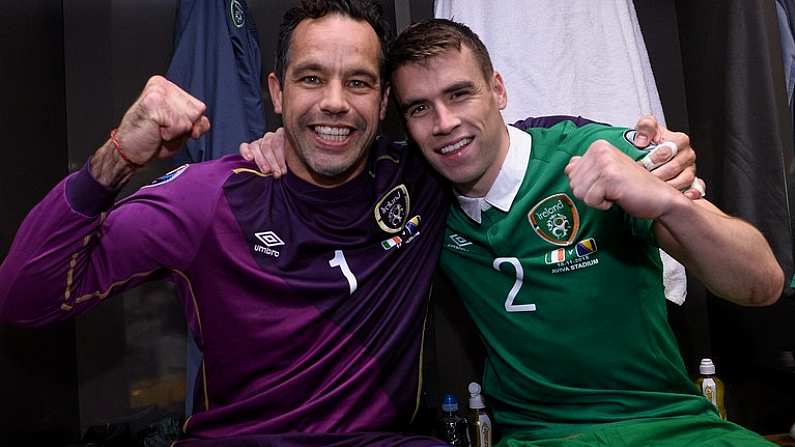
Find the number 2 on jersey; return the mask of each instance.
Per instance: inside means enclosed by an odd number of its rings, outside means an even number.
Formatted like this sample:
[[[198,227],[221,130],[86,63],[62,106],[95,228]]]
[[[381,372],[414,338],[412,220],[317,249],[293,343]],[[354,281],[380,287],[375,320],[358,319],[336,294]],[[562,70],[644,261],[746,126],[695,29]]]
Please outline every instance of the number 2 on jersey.
[[[333,258],[328,261],[330,268],[339,267],[343,275],[347,281],[349,286],[351,296],[356,290],[358,286],[357,280],[356,278],[350,269],[346,259],[342,250],[335,250]]]
[[[505,303],[505,310],[508,312],[528,312],[536,310],[536,304],[513,304],[515,299],[519,292],[523,284],[523,269],[518,258],[514,257],[501,257],[495,259],[493,263],[493,268],[498,271],[500,271],[500,266],[504,263],[509,263],[514,267],[516,280],[508,294]]]

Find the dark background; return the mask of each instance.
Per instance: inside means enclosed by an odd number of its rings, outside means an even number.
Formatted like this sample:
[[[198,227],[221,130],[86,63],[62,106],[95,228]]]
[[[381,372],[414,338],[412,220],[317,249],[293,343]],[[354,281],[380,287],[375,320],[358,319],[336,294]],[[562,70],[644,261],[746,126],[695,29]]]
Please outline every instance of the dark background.
[[[3,136],[0,184],[0,256],[4,256],[23,217],[62,177],[79,168],[104,140],[151,75],[165,73],[172,50],[177,0],[32,0],[0,4],[0,130]],[[792,118],[787,106],[772,2],[739,0],[716,3],[711,1],[635,0],[669,127],[689,132],[699,156],[699,174],[708,181],[710,198],[726,210],[756,224],[771,242],[787,274],[792,275],[792,239],[784,173],[790,171],[792,155]],[[185,390],[185,326],[169,284],[153,283],[107,301],[87,316],[40,331],[0,326],[0,444],[13,444],[35,440],[50,446],[76,441],[88,426],[120,420],[147,422],[168,414],[182,416]],[[727,387],[729,418],[761,433],[785,432],[795,420],[795,366],[790,362],[795,348],[795,301],[787,297],[771,308],[742,309],[711,297],[693,281],[685,306],[668,309],[688,368],[693,374],[701,357],[712,356]],[[451,390],[463,396],[467,381],[479,379],[481,352],[475,330],[442,280],[435,292],[434,313],[427,350],[425,401],[430,408],[436,407],[441,392]],[[265,73],[272,67],[278,21],[293,1],[249,1],[249,7],[259,29]],[[127,193],[169,169],[168,161],[148,167],[125,189]],[[415,20],[432,15],[431,1],[411,0],[409,18]],[[404,24],[406,8],[395,14],[394,1],[383,1],[391,19]],[[751,174],[737,168],[737,159],[753,162]],[[269,127],[279,125],[266,97]],[[393,114],[387,126],[392,134],[400,129]]]

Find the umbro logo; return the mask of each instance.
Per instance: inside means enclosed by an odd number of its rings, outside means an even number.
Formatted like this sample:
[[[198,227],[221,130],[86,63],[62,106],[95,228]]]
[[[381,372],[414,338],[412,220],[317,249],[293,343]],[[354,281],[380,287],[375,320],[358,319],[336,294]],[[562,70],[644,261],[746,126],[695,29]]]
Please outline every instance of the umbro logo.
[[[447,244],[448,247],[453,248],[459,249],[465,251],[469,251],[463,247],[467,247],[473,243],[462,236],[456,233],[452,233],[448,237],[454,244]]]
[[[264,232],[255,233],[254,236],[260,241],[268,247],[272,247],[284,245],[284,242],[272,231],[266,231]]]
[[[280,256],[280,252],[271,248],[285,245],[285,242],[277,235],[273,231],[257,232],[253,235],[265,246],[258,244],[254,244],[254,251],[278,258]]]
[[[457,234],[451,234],[449,237],[451,241],[460,247],[464,247],[473,244],[465,238],[464,237]]]

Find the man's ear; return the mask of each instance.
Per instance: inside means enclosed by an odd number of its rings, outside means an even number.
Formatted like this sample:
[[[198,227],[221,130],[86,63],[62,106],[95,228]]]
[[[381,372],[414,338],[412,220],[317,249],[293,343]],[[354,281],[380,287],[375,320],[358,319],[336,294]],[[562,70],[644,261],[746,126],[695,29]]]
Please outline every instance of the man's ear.
[[[282,89],[279,81],[274,72],[270,72],[268,76],[268,86],[273,107],[276,114],[282,114]]]
[[[492,76],[492,90],[495,96],[496,104],[499,110],[503,110],[507,105],[507,92],[505,87],[504,82],[500,74],[495,71]]]
[[[382,93],[382,96],[380,104],[380,112],[379,114],[380,120],[384,120],[386,115],[387,108],[389,103],[389,99],[390,89],[391,88],[390,84],[387,84]]]

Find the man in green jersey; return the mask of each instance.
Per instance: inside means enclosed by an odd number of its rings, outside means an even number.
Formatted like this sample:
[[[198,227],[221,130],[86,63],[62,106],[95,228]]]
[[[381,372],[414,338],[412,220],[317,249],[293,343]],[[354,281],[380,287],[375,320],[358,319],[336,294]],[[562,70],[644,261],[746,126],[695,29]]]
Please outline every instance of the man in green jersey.
[[[594,124],[577,128],[570,122],[524,132],[504,124],[500,111],[506,105],[507,95],[500,75],[493,71],[487,51],[477,36],[462,24],[435,19],[412,26],[401,34],[390,50],[393,90],[411,135],[431,164],[454,184],[458,203],[450,212],[441,263],[479,329],[488,351],[483,384],[492,401],[496,422],[504,435],[501,446],[541,445],[768,445],[760,436],[723,420],[689,380],[667,320],[658,248],[662,248],[686,265],[714,294],[742,305],[766,305],[777,301],[783,287],[783,274],[763,236],[752,225],[728,216],[705,200],[691,201],[634,162],[645,154],[631,145],[631,131]]]

